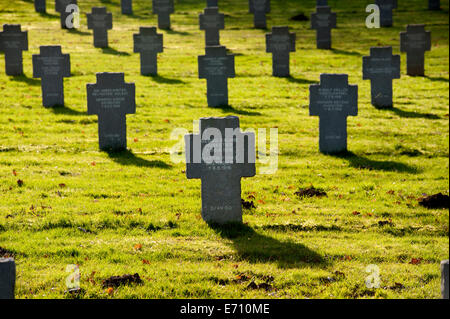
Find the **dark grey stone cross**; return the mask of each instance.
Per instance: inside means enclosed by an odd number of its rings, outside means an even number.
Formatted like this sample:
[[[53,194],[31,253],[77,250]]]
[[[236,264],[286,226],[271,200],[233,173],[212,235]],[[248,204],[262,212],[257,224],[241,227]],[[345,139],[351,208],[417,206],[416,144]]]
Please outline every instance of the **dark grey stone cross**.
[[[34,0],[34,3],[35,11],[41,13],[45,13],[46,11],[46,0]]]
[[[21,26],[17,24],[3,24],[3,30],[0,34],[0,51],[3,51],[5,56],[5,71],[7,75],[23,75],[23,56],[22,51],[28,51],[28,40],[27,31],[21,31]]]
[[[250,13],[254,14],[254,27],[257,28],[261,29],[265,29],[267,28],[267,24],[266,13],[270,13],[271,9],[270,0],[249,0],[249,9]]]
[[[133,114],[136,112],[135,95],[135,87],[134,83],[124,83],[124,73],[97,73],[97,84],[87,84],[88,115],[98,115],[98,124],[99,146],[101,150],[110,151],[116,151],[125,150],[127,146],[126,127],[126,114]]]
[[[401,63],[400,55],[392,55],[392,47],[374,47],[370,49],[370,56],[363,57],[363,80],[371,80],[371,97],[373,105],[380,108],[391,108],[393,105],[393,89],[392,85],[393,79],[400,79],[400,61]]]
[[[188,179],[201,179],[202,199],[202,217],[206,222],[211,223],[223,224],[233,222],[242,223],[241,192],[241,178],[255,176],[256,172],[255,164],[256,160],[255,147],[255,133],[241,133],[238,117],[231,116],[224,118],[201,118],[199,134],[185,135],[186,173]]]
[[[393,24],[393,9],[397,9],[397,0],[375,0],[375,4],[379,6],[380,12],[380,26],[383,27],[391,27]]]
[[[14,292],[15,288],[16,274],[16,269],[15,262],[13,258],[0,258],[0,299],[14,299],[15,297]]]
[[[88,29],[92,29],[93,31],[94,42],[94,46],[98,48],[104,48],[108,47],[108,35],[107,30],[112,29],[112,14],[107,12],[106,7],[93,7],[91,13],[87,14]]]
[[[311,28],[316,30],[317,36],[316,34],[317,49],[331,49],[332,46],[331,29],[337,27],[337,18],[336,13],[331,12],[331,8],[328,6],[320,6],[316,8],[316,12],[311,14]]]
[[[407,25],[407,31],[400,34],[400,46],[401,52],[406,52],[407,56],[407,74],[411,76],[423,76],[425,72],[425,52],[431,50],[431,32],[425,30],[425,25]]]
[[[40,55],[32,55],[33,67],[33,78],[42,78],[41,83],[43,106],[47,107],[58,106],[64,106],[64,92],[63,77],[71,77],[70,68],[70,58],[69,54],[62,54],[61,50],[61,46],[40,46]]]
[[[121,0],[121,10],[122,14],[127,15],[131,15],[133,14],[132,5],[132,0]]]
[[[140,27],[140,34],[133,34],[134,44],[134,53],[140,53],[141,67],[141,75],[157,75],[158,71],[157,64],[157,54],[163,52],[163,35],[157,33],[156,27]]]
[[[296,33],[290,33],[288,27],[272,27],[272,33],[266,35],[266,52],[272,53],[273,63],[273,76],[280,77],[290,77],[290,52],[295,52],[296,48]]]
[[[153,13],[158,15],[158,28],[163,29],[169,30],[171,28],[171,24],[170,15],[175,12],[174,11],[174,1],[172,0],[153,0]]]
[[[220,30],[223,30],[225,27],[225,23],[224,14],[219,13],[218,7],[208,7],[204,9],[204,13],[199,15],[199,20],[200,30],[205,30],[205,42],[206,46],[211,46],[220,45]]]
[[[227,55],[226,48],[223,46],[212,46],[210,47],[205,47],[206,55],[198,57],[199,79],[207,79],[207,94],[208,106],[213,107],[228,106],[228,78],[232,78],[235,77],[235,60],[233,55]]]
[[[73,11],[66,8],[70,5],[77,5],[77,0],[55,0],[55,11],[60,13],[60,20],[61,28],[66,29],[70,26],[67,25],[67,19],[72,13],[73,15]]]
[[[339,153],[347,151],[347,116],[357,116],[358,112],[358,87],[355,85],[348,85],[348,75],[344,74],[322,74],[320,84],[310,85],[310,116],[320,116],[320,122],[319,126],[320,134],[319,142],[320,152],[328,154]]]
[[[218,7],[218,0],[207,0],[207,7]]]

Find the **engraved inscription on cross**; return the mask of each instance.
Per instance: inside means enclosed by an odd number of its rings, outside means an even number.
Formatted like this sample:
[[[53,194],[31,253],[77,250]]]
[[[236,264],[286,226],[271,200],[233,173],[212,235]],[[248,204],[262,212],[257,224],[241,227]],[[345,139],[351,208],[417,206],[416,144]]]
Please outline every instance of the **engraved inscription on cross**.
[[[3,30],[0,34],[0,51],[4,51],[5,61],[5,71],[7,75],[23,75],[23,56],[22,51],[28,51],[28,40],[27,31],[21,31],[21,26],[17,24],[3,24]]]
[[[106,7],[93,7],[91,13],[87,14],[88,29],[93,29],[94,46],[98,48],[108,48],[108,35],[107,30],[112,29],[112,14],[107,12]]]
[[[207,94],[208,106],[215,107],[228,106],[228,78],[235,78],[235,60],[233,55],[227,55],[226,48],[223,46],[212,46],[210,47],[205,47],[206,55],[198,57],[199,77],[201,79],[206,79],[207,83]]]
[[[219,13],[218,7],[209,7],[204,9],[204,13],[199,15],[199,20],[200,30],[205,30],[205,42],[206,46],[220,45],[220,30],[223,30],[225,27],[224,14]]]
[[[331,8],[328,6],[320,6],[316,8],[316,12],[311,14],[311,28],[316,30],[317,36],[316,34],[317,49],[331,49],[332,46],[331,29],[337,27],[337,17],[336,13],[331,12]]]
[[[157,75],[157,54],[163,52],[163,35],[157,33],[156,27],[140,27],[140,34],[133,34],[134,44],[134,53],[140,53],[141,67],[141,75]]]
[[[381,108],[391,108],[393,105],[393,84],[392,86],[393,79],[400,79],[400,55],[392,55],[392,47],[374,47],[370,49],[370,56],[363,57],[363,80],[371,80],[371,95],[372,105]]]
[[[272,33],[266,35],[266,52],[272,53],[273,65],[273,76],[280,77],[290,77],[290,52],[295,52],[296,48],[296,33],[290,33],[288,27],[272,27]]]
[[[260,29],[265,29],[267,28],[266,13],[270,13],[271,9],[270,0],[249,0],[249,9],[250,13],[254,14],[254,27]]]
[[[62,54],[61,50],[61,46],[40,46],[40,55],[32,55],[33,67],[33,78],[41,78],[41,84],[43,104],[44,107],[60,106],[64,106],[64,94],[63,77],[71,77],[70,68],[70,58],[69,54]]]
[[[170,15],[175,12],[174,11],[174,1],[172,0],[153,0],[153,13],[158,15],[158,28],[163,29],[169,30],[171,28],[171,24]]]
[[[133,114],[136,112],[135,95],[135,87],[134,83],[124,83],[124,73],[97,73],[97,84],[87,84],[88,115],[98,115],[98,124],[99,146],[101,150],[110,151],[114,151],[125,150],[127,146],[126,129],[126,114]]]
[[[66,20],[69,20],[67,19],[72,13],[73,15],[73,10],[70,10],[70,8],[66,8],[70,5],[77,5],[77,0],[55,0],[55,11],[60,13],[60,20],[61,28],[65,29],[69,28],[69,27]]]
[[[345,152],[347,149],[347,116],[357,116],[358,112],[358,86],[348,84],[348,75],[344,74],[322,74],[320,84],[310,85],[310,116],[320,116],[320,122],[319,127],[320,133],[319,144],[321,152],[328,154]]]
[[[239,118],[234,116],[223,118],[201,118],[199,134],[185,135],[186,173],[188,179],[201,179],[202,209],[202,217],[206,222],[211,223],[223,224],[233,222],[242,223],[241,192],[241,178],[255,176],[256,170],[255,137],[254,133],[242,133],[240,129]]]
[[[393,24],[393,9],[397,9],[397,0],[376,0],[375,3],[379,7],[380,11],[380,26],[383,27],[391,27]]]
[[[431,50],[431,31],[425,31],[425,25],[421,24],[421,25],[407,25],[407,31],[400,34],[401,42],[400,46],[401,52],[406,52],[407,56],[407,74],[411,76],[423,76],[425,72],[425,52]]]

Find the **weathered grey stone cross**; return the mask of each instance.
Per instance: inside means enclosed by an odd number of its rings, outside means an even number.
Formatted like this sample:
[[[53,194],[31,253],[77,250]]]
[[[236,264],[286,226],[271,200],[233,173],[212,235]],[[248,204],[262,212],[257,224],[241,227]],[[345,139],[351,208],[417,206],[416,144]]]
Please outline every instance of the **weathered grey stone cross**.
[[[141,67],[141,75],[157,75],[157,54],[163,52],[163,35],[157,33],[156,27],[140,27],[140,31],[139,34],[133,34],[134,42],[134,53],[140,53]]]
[[[423,76],[425,72],[425,52],[431,50],[431,32],[425,30],[425,25],[421,24],[421,25],[407,25],[407,31],[400,34],[401,41],[400,48],[401,52],[406,52],[407,56],[407,74],[411,76]]]
[[[290,33],[288,27],[272,27],[272,33],[266,35],[266,50],[268,53],[272,53],[273,64],[273,76],[280,77],[290,77],[290,52],[295,52],[296,48],[296,33]]]
[[[5,71],[7,75],[23,75],[23,56],[22,51],[28,51],[28,42],[27,31],[21,31],[21,26],[17,24],[3,24],[3,30],[0,34],[0,51],[3,51],[5,56]]]

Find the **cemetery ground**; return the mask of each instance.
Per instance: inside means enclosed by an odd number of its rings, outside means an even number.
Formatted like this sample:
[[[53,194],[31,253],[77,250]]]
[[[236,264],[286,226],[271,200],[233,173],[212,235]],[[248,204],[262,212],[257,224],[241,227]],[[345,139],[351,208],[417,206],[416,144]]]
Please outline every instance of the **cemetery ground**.
[[[28,30],[29,50],[24,52],[24,76],[10,77],[4,74],[4,56],[1,52],[0,71],[0,255],[14,255],[17,265],[16,298],[440,298],[440,261],[449,257],[449,209],[426,209],[417,202],[424,194],[449,193],[449,49],[448,0],[442,1],[443,11],[427,12],[427,1],[416,0],[402,1],[394,12],[394,28],[365,29],[365,7],[371,1],[329,0],[332,10],[338,14],[338,28],[333,31],[333,50],[316,50],[315,30],[309,30],[309,21],[292,21],[288,19],[303,12],[308,18],[314,10],[315,1],[272,0],[272,12],[268,16],[268,26],[287,25],[297,34],[297,52],[291,54],[291,78],[272,78],[271,55],[265,52],[265,30],[255,30],[246,0],[221,0],[220,11],[226,14],[226,29],[221,32],[221,43],[236,55],[236,78],[229,80],[230,107],[213,109],[206,106],[206,82],[198,79],[197,56],[204,54],[204,33],[198,28],[198,15],[205,8],[205,1],[190,0],[176,1],[171,31],[157,31],[164,34],[164,52],[158,56],[159,76],[140,76],[139,54],[133,54],[132,34],[139,32],[139,26],[156,26],[157,17],[151,14],[151,0],[133,0],[133,16],[120,15],[120,0],[78,1],[82,13],[80,30],[62,30],[52,1],[47,1],[47,14],[36,14],[31,0],[1,1],[0,14],[2,23],[20,23],[23,30]],[[172,130],[179,127],[192,131],[193,121],[202,117],[239,115],[242,128],[279,128],[279,168],[275,175],[260,175],[242,180],[242,199],[253,202],[256,208],[244,209],[244,226],[210,227],[201,220],[201,180],[186,180],[184,163],[174,164],[170,159],[170,150],[179,141],[170,139]],[[399,34],[409,23],[425,23],[432,34],[432,51],[426,53],[426,77],[406,76],[406,56],[402,53],[402,78],[394,81],[394,109],[379,110],[370,105],[370,81],[362,81],[362,57],[368,55],[371,46],[393,45],[394,54],[399,54]],[[318,150],[318,117],[309,117],[309,85],[319,82],[320,73],[348,73],[350,83],[359,85],[359,115],[348,119],[349,154],[334,156],[320,154]],[[125,72],[125,81],[136,83],[137,114],[127,116],[129,151],[115,154],[98,151],[97,116],[87,116],[86,84],[96,82],[96,72]],[[61,45],[63,53],[70,53],[72,77],[64,79],[66,106],[46,109],[42,106],[40,80],[32,78],[31,54],[39,54],[39,45]],[[91,30],[87,30],[85,12],[104,4],[113,15],[113,29],[109,31],[109,49],[94,48]],[[73,295],[66,293],[66,267],[77,263],[81,272],[81,291]],[[101,283],[110,276],[139,273],[142,283],[106,289]],[[379,267],[380,289],[368,289],[364,281],[377,272],[365,272],[369,264]],[[312,186],[327,193],[322,197],[299,197],[297,191]]]

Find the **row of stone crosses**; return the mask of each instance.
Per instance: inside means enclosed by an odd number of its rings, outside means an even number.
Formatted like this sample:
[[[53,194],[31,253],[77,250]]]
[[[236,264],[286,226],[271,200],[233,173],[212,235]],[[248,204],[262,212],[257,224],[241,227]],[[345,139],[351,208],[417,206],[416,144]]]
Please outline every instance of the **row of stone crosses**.
[[[240,132],[239,117],[222,118],[205,118],[200,120],[200,134],[186,136],[186,146],[187,178],[202,178],[202,216],[207,221],[219,222],[242,221],[240,179],[255,176],[255,134]],[[322,153],[338,153],[347,151],[347,117],[358,115],[358,86],[348,84],[348,74],[321,74],[320,84],[310,85],[310,116],[320,116],[319,132],[319,148]],[[97,73],[97,84],[87,84],[87,102],[88,114],[98,115],[99,147],[103,150],[111,151],[123,150],[127,148],[126,125],[126,114],[136,113],[135,83],[125,83],[124,73]],[[209,6],[200,17],[200,28],[205,30],[206,54],[198,58],[199,78],[206,78],[208,106],[213,107],[228,106],[228,78],[235,77],[234,56],[228,55],[225,47],[220,45],[219,30],[224,29],[224,15],[219,13],[216,1],[208,1]],[[47,107],[59,105],[64,105],[63,78],[70,76],[70,59],[68,54],[62,54],[60,46],[40,46],[40,55],[33,55],[33,77],[41,78],[43,105]],[[363,57],[363,78],[372,80],[372,103],[377,107],[392,107],[392,80],[400,77],[400,55],[392,55],[392,47],[373,47],[370,56]],[[431,49],[431,34],[425,30],[424,25],[408,25],[407,31],[401,33],[401,51],[407,53],[407,74],[415,76],[424,74],[424,53]],[[20,25],[6,25],[0,35],[0,48],[5,54],[5,66],[7,75],[23,75],[22,51],[28,48],[27,31],[21,31]],[[266,37],[267,51],[273,53],[273,75],[279,77],[289,77],[289,54],[295,50],[296,37],[286,27],[274,27]],[[134,35],[134,52],[141,52],[141,73],[146,74],[157,74],[156,53],[163,51],[162,35],[157,33],[155,28],[141,28],[140,33]],[[336,27],[336,16],[324,0],[318,0],[317,12],[312,14],[312,27],[317,30],[317,48],[331,49],[331,29]],[[93,8],[88,17],[88,27],[94,29],[94,44],[98,45],[107,43],[107,29],[112,27],[112,15],[106,12],[106,8]],[[204,132],[211,128],[217,129],[225,137],[227,129],[237,129],[237,139],[222,140],[220,160],[207,163],[202,159],[203,149],[215,140],[211,137],[205,139]],[[270,0],[250,0],[250,11],[255,13],[255,26],[265,27],[265,14],[270,11]],[[396,0],[376,0],[380,5],[384,25],[392,25],[392,9],[396,7]],[[240,154],[234,145],[241,138],[246,146]],[[173,0],[154,0],[154,5],[164,3],[172,8]],[[231,150],[233,159],[230,163],[223,160]],[[62,13],[62,5],[60,1],[57,9]],[[163,16],[162,21],[168,22],[167,16]],[[56,0],[70,2],[77,0]],[[236,162],[237,158],[246,160]],[[96,36],[104,40],[95,40]]]

